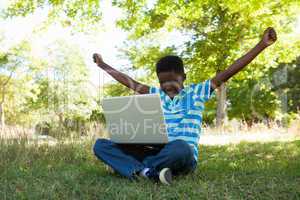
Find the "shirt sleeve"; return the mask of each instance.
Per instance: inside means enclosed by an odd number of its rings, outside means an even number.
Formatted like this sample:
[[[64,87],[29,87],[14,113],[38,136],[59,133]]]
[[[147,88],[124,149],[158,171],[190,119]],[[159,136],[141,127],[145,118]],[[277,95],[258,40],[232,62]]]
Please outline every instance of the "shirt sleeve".
[[[209,100],[212,95],[214,90],[211,87],[211,80],[207,80],[205,81],[194,85],[194,95],[198,96],[205,101]]]
[[[149,90],[149,94],[151,94],[160,93],[160,89],[156,87],[152,86],[150,86]]]

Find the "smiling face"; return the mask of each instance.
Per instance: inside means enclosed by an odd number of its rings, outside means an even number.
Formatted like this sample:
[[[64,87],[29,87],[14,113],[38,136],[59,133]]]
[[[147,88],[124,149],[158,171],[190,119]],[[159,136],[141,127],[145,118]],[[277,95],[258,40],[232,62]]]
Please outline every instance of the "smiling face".
[[[156,71],[159,81],[161,89],[172,99],[179,93],[182,88],[183,90],[183,82],[185,81],[186,77],[184,70],[183,62],[181,58],[177,56],[171,55],[167,55],[169,56],[165,56],[158,60],[156,64]]]
[[[166,71],[164,72],[159,72],[157,75],[159,80],[160,86],[161,89],[171,98],[175,97],[180,91],[184,87],[183,84],[184,80],[185,82],[186,77],[185,73],[179,73],[172,71]]]

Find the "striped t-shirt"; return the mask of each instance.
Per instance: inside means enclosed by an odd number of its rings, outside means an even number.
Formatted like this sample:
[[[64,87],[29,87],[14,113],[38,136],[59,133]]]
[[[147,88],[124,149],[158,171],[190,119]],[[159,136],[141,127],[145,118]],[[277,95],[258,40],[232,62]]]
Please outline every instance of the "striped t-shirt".
[[[183,88],[172,100],[162,89],[155,87],[150,87],[149,93],[159,93],[161,100],[165,119],[167,127],[168,136],[169,142],[177,139],[181,139],[185,141],[193,147],[195,160],[199,159],[198,158],[198,142],[200,137],[202,120],[202,112],[204,109],[204,103],[210,98],[212,90],[211,89],[211,80],[208,80],[201,83],[196,84],[192,84]]]

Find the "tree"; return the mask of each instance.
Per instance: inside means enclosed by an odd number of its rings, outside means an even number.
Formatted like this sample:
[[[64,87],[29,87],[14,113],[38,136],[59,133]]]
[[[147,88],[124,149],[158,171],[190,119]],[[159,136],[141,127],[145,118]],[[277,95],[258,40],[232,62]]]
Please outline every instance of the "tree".
[[[106,84],[104,87],[104,96],[108,97],[119,96],[124,96],[133,95],[133,90],[132,92],[129,88],[125,87],[119,83],[112,83],[110,84]]]
[[[152,51],[144,51],[144,49],[151,49],[155,46],[159,46],[157,39],[161,33],[168,31],[178,31],[190,38],[179,48],[172,52],[176,52],[183,57],[187,66],[188,76],[188,82],[198,82],[212,76],[225,68],[253,46],[255,45],[264,29],[269,26],[274,26],[278,33],[280,38],[289,37],[289,41],[279,39],[279,42],[261,55],[252,63],[251,74],[245,71],[234,78],[238,80],[249,79],[256,77],[262,77],[265,72],[271,67],[277,66],[277,63],[295,58],[296,49],[300,50],[300,41],[299,36],[291,36],[293,25],[299,10],[299,1],[280,1],[276,2],[269,0],[260,1],[252,0],[245,0],[237,2],[229,0],[225,1],[200,0],[188,1],[180,1],[160,0],[150,3],[151,1],[115,0],[113,4],[123,9],[126,13],[125,18],[118,20],[118,25],[125,30],[129,32],[129,40],[132,41],[128,46],[137,58],[133,59],[133,63],[136,68],[153,68],[153,65],[142,65],[147,62],[152,62],[152,58],[159,54]],[[226,115],[226,85],[224,84],[217,90],[217,125],[222,126]],[[135,62],[140,58],[150,58],[141,60],[144,62]]]
[[[4,52],[0,52],[0,67],[1,65],[0,72],[1,73],[0,80],[0,117],[1,127],[3,128],[5,125],[5,105],[8,92],[9,93],[8,89],[11,85],[10,82],[12,81],[13,77],[18,76],[30,68],[28,64],[29,63],[23,62],[25,61],[27,56],[26,53],[29,49],[28,43],[26,42],[21,42],[21,43],[14,47]]]
[[[283,109],[288,113],[292,113],[292,112],[296,113],[300,111],[300,78],[299,80],[300,74],[300,57],[299,55],[296,59],[289,63],[281,63],[277,69],[271,69],[270,73],[272,77],[272,85],[275,86],[271,89],[284,97],[284,95],[286,100],[284,103],[286,104]]]
[[[84,1],[80,0],[70,0],[66,1],[62,0],[15,0],[9,3],[8,8],[4,10],[4,17],[25,16],[33,13],[37,10],[43,10],[48,13],[48,22],[50,23],[59,21],[62,25],[67,26],[71,26],[82,31],[87,27],[91,28],[93,27],[88,25],[93,25],[100,21],[101,17],[100,4],[100,0],[88,0]]]
[[[278,114],[280,107],[280,102],[276,94],[273,90],[268,74],[263,78],[255,79],[245,79],[241,81],[233,80],[229,85],[230,89],[228,92],[228,99],[230,99],[230,105],[228,109],[228,116],[230,119],[235,118],[240,119],[246,122],[250,126],[255,122],[264,120],[274,119],[278,118],[277,114]]]
[[[3,76],[0,78],[1,90],[0,110],[0,115],[1,127],[3,128],[5,126],[4,109],[5,94],[6,94],[8,84],[12,77],[12,75],[15,69],[12,69],[9,73],[9,75],[7,76]],[[5,68],[3,67],[2,66],[6,64],[7,64],[8,61],[7,54],[3,55],[1,55],[0,59],[1,61],[1,69]]]
[[[91,93],[92,89],[89,83],[89,72],[86,66],[78,48],[71,45],[62,40],[58,40],[53,44],[49,45],[48,50],[49,58],[40,58],[43,62],[39,61],[45,66],[35,76],[35,82],[38,86],[32,91],[33,95],[27,98],[27,108],[38,113],[38,117],[36,121],[41,123],[45,121],[53,125],[57,123],[60,128],[73,126],[81,126],[77,124],[89,119],[92,111],[96,105],[93,101],[93,93]]]

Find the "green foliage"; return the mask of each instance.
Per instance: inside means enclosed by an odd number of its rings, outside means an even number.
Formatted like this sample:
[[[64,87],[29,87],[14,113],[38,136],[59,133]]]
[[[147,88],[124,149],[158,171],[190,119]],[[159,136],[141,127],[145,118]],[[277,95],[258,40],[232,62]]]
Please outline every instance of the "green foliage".
[[[125,55],[131,62],[133,66],[132,69],[136,70],[138,69],[142,69],[146,71],[149,74],[148,81],[154,78],[155,77],[156,79],[155,66],[155,65],[158,59],[164,56],[172,54],[176,54],[175,47],[168,47],[164,49],[161,49],[158,45],[156,46],[146,46],[141,43],[136,42],[134,45],[130,46],[130,44],[126,44],[131,47],[123,51]]]
[[[202,115],[203,121],[204,123],[208,125],[210,125],[214,124],[214,122],[216,114],[216,109],[215,109],[217,105],[217,102],[215,94],[210,100],[205,103],[205,111],[203,113],[203,117]]]
[[[14,125],[29,126],[32,121],[32,115],[26,111],[24,110],[25,96],[31,93],[30,92],[31,87],[26,87],[29,85],[27,84],[23,84],[23,81],[18,79],[12,78],[6,87],[5,91],[4,110],[5,120],[5,124],[10,125]],[[1,75],[2,78],[5,75]],[[6,75],[5,78],[7,78]]]
[[[271,26],[275,28],[279,36],[279,40],[253,61],[248,68],[234,77],[234,81],[230,82],[229,97],[230,107],[229,116],[247,119],[263,116],[274,117],[278,109],[278,99],[276,94],[268,87],[256,85],[265,79],[271,68],[276,68],[279,63],[292,61],[299,55],[300,45],[300,36],[293,33],[296,18],[299,13],[300,7],[299,1],[294,0],[276,1],[267,0],[261,1],[254,0],[250,1],[246,0],[237,2],[229,0],[223,1],[200,0],[188,1],[175,1],[165,0],[149,1],[115,0],[113,4],[125,10],[126,16],[118,21],[118,25],[123,29],[129,32],[129,41],[127,45],[130,50],[126,55],[131,60],[135,67],[153,72],[155,60],[161,56],[161,52],[170,52],[166,49],[172,49],[172,53],[180,55],[184,60],[187,71],[187,83],[200,82],[214,76],[218,71],[223,70],[255,45],[258,41],[265,28]],[[178,47],[174,46],[159,49],[161,36],[166,32],[178,31],[189,39],[175,42],[184,43]],[[212,108],[208,107],[207,112],[203,114],[207,120],[211,122]]]
[[[228,99],[230,100],[230,104],[228,112],[228,116],[231,120],[231,118],[236,118],[250,122],[264,119],[266,118],[275,119],[276,115],[279,110],[280,103],[275,92],[272,91],[272,86],[269,81],[255,80],[250,80],[246,79],[238,82],[236,81],[232,81],[229,86]]]
[[[300,74],[299,67],[299,58],[290,63],[282,63],[276,68],[270,68],[268,72],[261,77],[254,77],[251,79],[243,78],[245,79],[234,79],[230,83],[228,93],[230,103],[228,114],[230,118],[237,118],[248,121],[260,120],[264,118],[278,119],[282,119],[283,123],[287,125],[293,118],[293,113],[297,113],[299,111],[300,101],[299,103],[300,85],[299,78]],[[249,69],[243,74],[251,73]]]
[[[290,63],[284,63],[280,64],[278,68],[274,69],[271,70],[270,74],[273,78],[272,83],[273,87],[274,85],[273,89],[275,92],[281,95],[286,95],[286,112],[295,112],[293,113],[299,112],[300,108],[300,78],[299,80],[300,74],[300,57],[299,57]]]
[[[44,58],[32,57],[30,46],[27,42],[23,42],[7,51],[1,53],[0,90],[1,99],[3,93],[5,97],[4,104],[5,122],[10,125],[21,125],[30,127],[39,126],[44,127],[44,124],[48,124],[48,132],[57,133],[63,132],[67,134],[71,131],[75,131],[75,128],[79,132],[85,131],[87,122],[89,121],[90,115],[95,106],[93,94],[89,92],[93,90],[89,84],[89,72],[78,48],[59,40],[48,46],[48,57]],[[7,79],[9,81],[6,85]]]
[[[275,27],[279,35],[283,35],[291,32],[291,28],[299,8],[296,1],[272,3],[273,1],[258,1],[240,3],[236,3],[228,1],[175,1],[157,1],[152,8],[147,8],[145,1],[116,1],[116,4],[127,12],[127,17],[119,21],[120,26],[131,33],[130,38],[133,40],[142,40],[146,45],[150,41],[155,44],[155,38],[151,37],[156,32],[167,30],[169,31],[176,30],[182,31],[182,34],[186,34],[190,35],[190,40],[186,42],[181,51],[182,55],[185,59],[187,66],[190,70],[190,78],[194,81],[203,80],[203,77],[211,76],[218,71],[224,69],[252,46],[253,46],[266,27],[271,26]],[[268,54],[264,54],[268,59],[262,58],[257,60],[258,66],[266,68],[271,62],[274,66],[274,60],[280,59],[278,54],[282,57],[293,57],[296,52],[290,52],[278,51],[280,53],[274,55],[270,49]],[[149,19],[149,13],[154,13],[168,16],[158,21],[158,23],[163,25],[154,26],[148,25],[157,22]],[[144,57],[153,56],[153,52],[143,51],[138,50],[140,57]],[[273,49],[278,50],[288,43],[285,41],[279,41]],[[293,45],[299,49],[299,41]],[[145,67],[141,64],[140,67]]]
[[[45,51],[46,57],[39,57],[34,55],[31,49],[31,44],[28,42],[23,42],[10,49],[0,53],[0,101],[3,93],[5,97],[4,105],[5,122],[9,125],[20,125],[32,128],[36,127],[37,133],[41,133],[59,136],[69,136],[71,132],[86,133],[91,120],[90,116],[95,109],[98,108],[92,86],[89,83],[89,72],[83,58],[79,48],[62,40],[58,40],[49,44]]]
[[[105,124],[106,121],[105,120],[104,113],[102,112],[98,109],[97,110],[93,110],[90,116],[90,121],[95,122],[99,122],[103,124]]]
[[[125,96],[132,95],[135,93],[132,90],[126,87],[119,83],[111,83],[113,84],[108,84],[104,86],[104,96],[110,97],[119,96]]]
[[[68,44],[63,41],[58,41],[49,48],[49,61],[45,60],[45,65],[37,74],[35,81],[35,83],[39,86],[32,90],[32,96],[27,97],[27,109],[39,113],[38,121],[57,122],[61,124],[67,121],[73,120],[75,124],[84,119],[87,120],[90,116],[93,105],[93,100],[92,95],[88,93],[91,89],[88,83],[89,81],[89,77],[88,70],[80,53],[77,48]]]
[[[300,119],[299,114],[300,113],[295,113],[291,112],[289,113],[283,113],[282,116],[282,120],[281,120],[283,127],[289,128],[294,121],[295,121],[296,124],[298,122],[295,120],[299,119],[298,120]]]
[[[1,52],[0,57],[0,64],[1,66],[7,63],[8,61],[8,55],[3,53],[4,52]]]
[[[24,96],[26,96],[29,92],[32,87],[30,83],[30,77],[28,73],[34,71],[34,67],[32,67],[28,61],[29,57],[28,53],[30,50],[30,44],[26,41],[22,41],[18,44],[17,44],[9,49],[0,52],[0,102],[3,102],[4,122],[8,124],[13,124],[17,123],[23,125],[27,123],[30,117],[26,113],[22,112],[22,105],[24,101]],[[0,42],[1,46],[4,42],[3,38]]]
[[[4,12],[6,17],[22,16],[26,16],[33,13],[37,10],[43,10],[48,13],[48,20],[51,22],[59,21],[62,25],[67,26],[71,25],[75,28],[78,28],[82,30],[88,26],[86,25],[93,25],[101,20],[100,1],[98,0],[84,0],[86,1],[78,0],[49,0],[51,1],[45,0],[15,0],[10,2],[9,6]]]
[[[277,64],[290,62],[299,56],[300,44],[299,35],[293,34],[293,28],[296,16],[299,12],[299,1],[295,0],[272,1],[268,0],[243,0],[238,2],[230,0],[220,1],[203,0],[185,1],[157,0],[153,1],[141,0],[113,0],[113,5],[123,9],[125,16],[117,22],[118,26],[129,33],[129,39],[126,43],[124,54],[132,63],[132,69],[145,71],[146,76],[141,80],[149,84],[156,84],[155,63],[160,57],[170,54],[179,54],[184,60],[187,73],[187,83],[199,82],[212,77],[217,72],[224,69],[248,50],[258,41],[261,34],[266,27],[273,26],[278,33],[279,39],[275,45],[269,48],[252,63],[247,69],[235,76],[229,84],[228,94],[229,100],[229,117],[250,120],[266,117],[275,118],[279,107],[278,93],[286,93],[288,98],[288,112],[296,112],[299,106],[299,66],[294,62],[287,68],[289,80],[284,85],[268,84],[275,72],[283,68]],[[65,124],[69,121],[75,124],[87,120],[102,120],[103,115],[98,107],[100,102],[96,101],[94,95],[89,94],[88,77],[87,70],[78,49],[60,42],[49,47],[50,60],[30,57],[30,44],[24,42],[6,52],[0,52],[0,63],[1,69],[0,84],[9,77],[12,71],[14,75],[7,87],[6,95],[7,99],[5,109],[8,123],[19,123],[24,124],[49,122]],[[101,19],[100,1],[96,0],[15,0],[9,2],[9,7],[3,11],[6,17],[27,16],[41,9],[48,13],[49,22],[59,22],[66,26],[71,26],[81,29],[94,24]],[[118,84],[107,84],[104,89],[105,96],[117,96],[134,94],[129,89]],[[183,41],[174,41],[183,45],[160,46],[160,42],[164,39],[165,32],[177,31],[187,38]],[[212,123],[215,112],[216,100],[207,103],[207,108],[203,117],[206,123]]]

